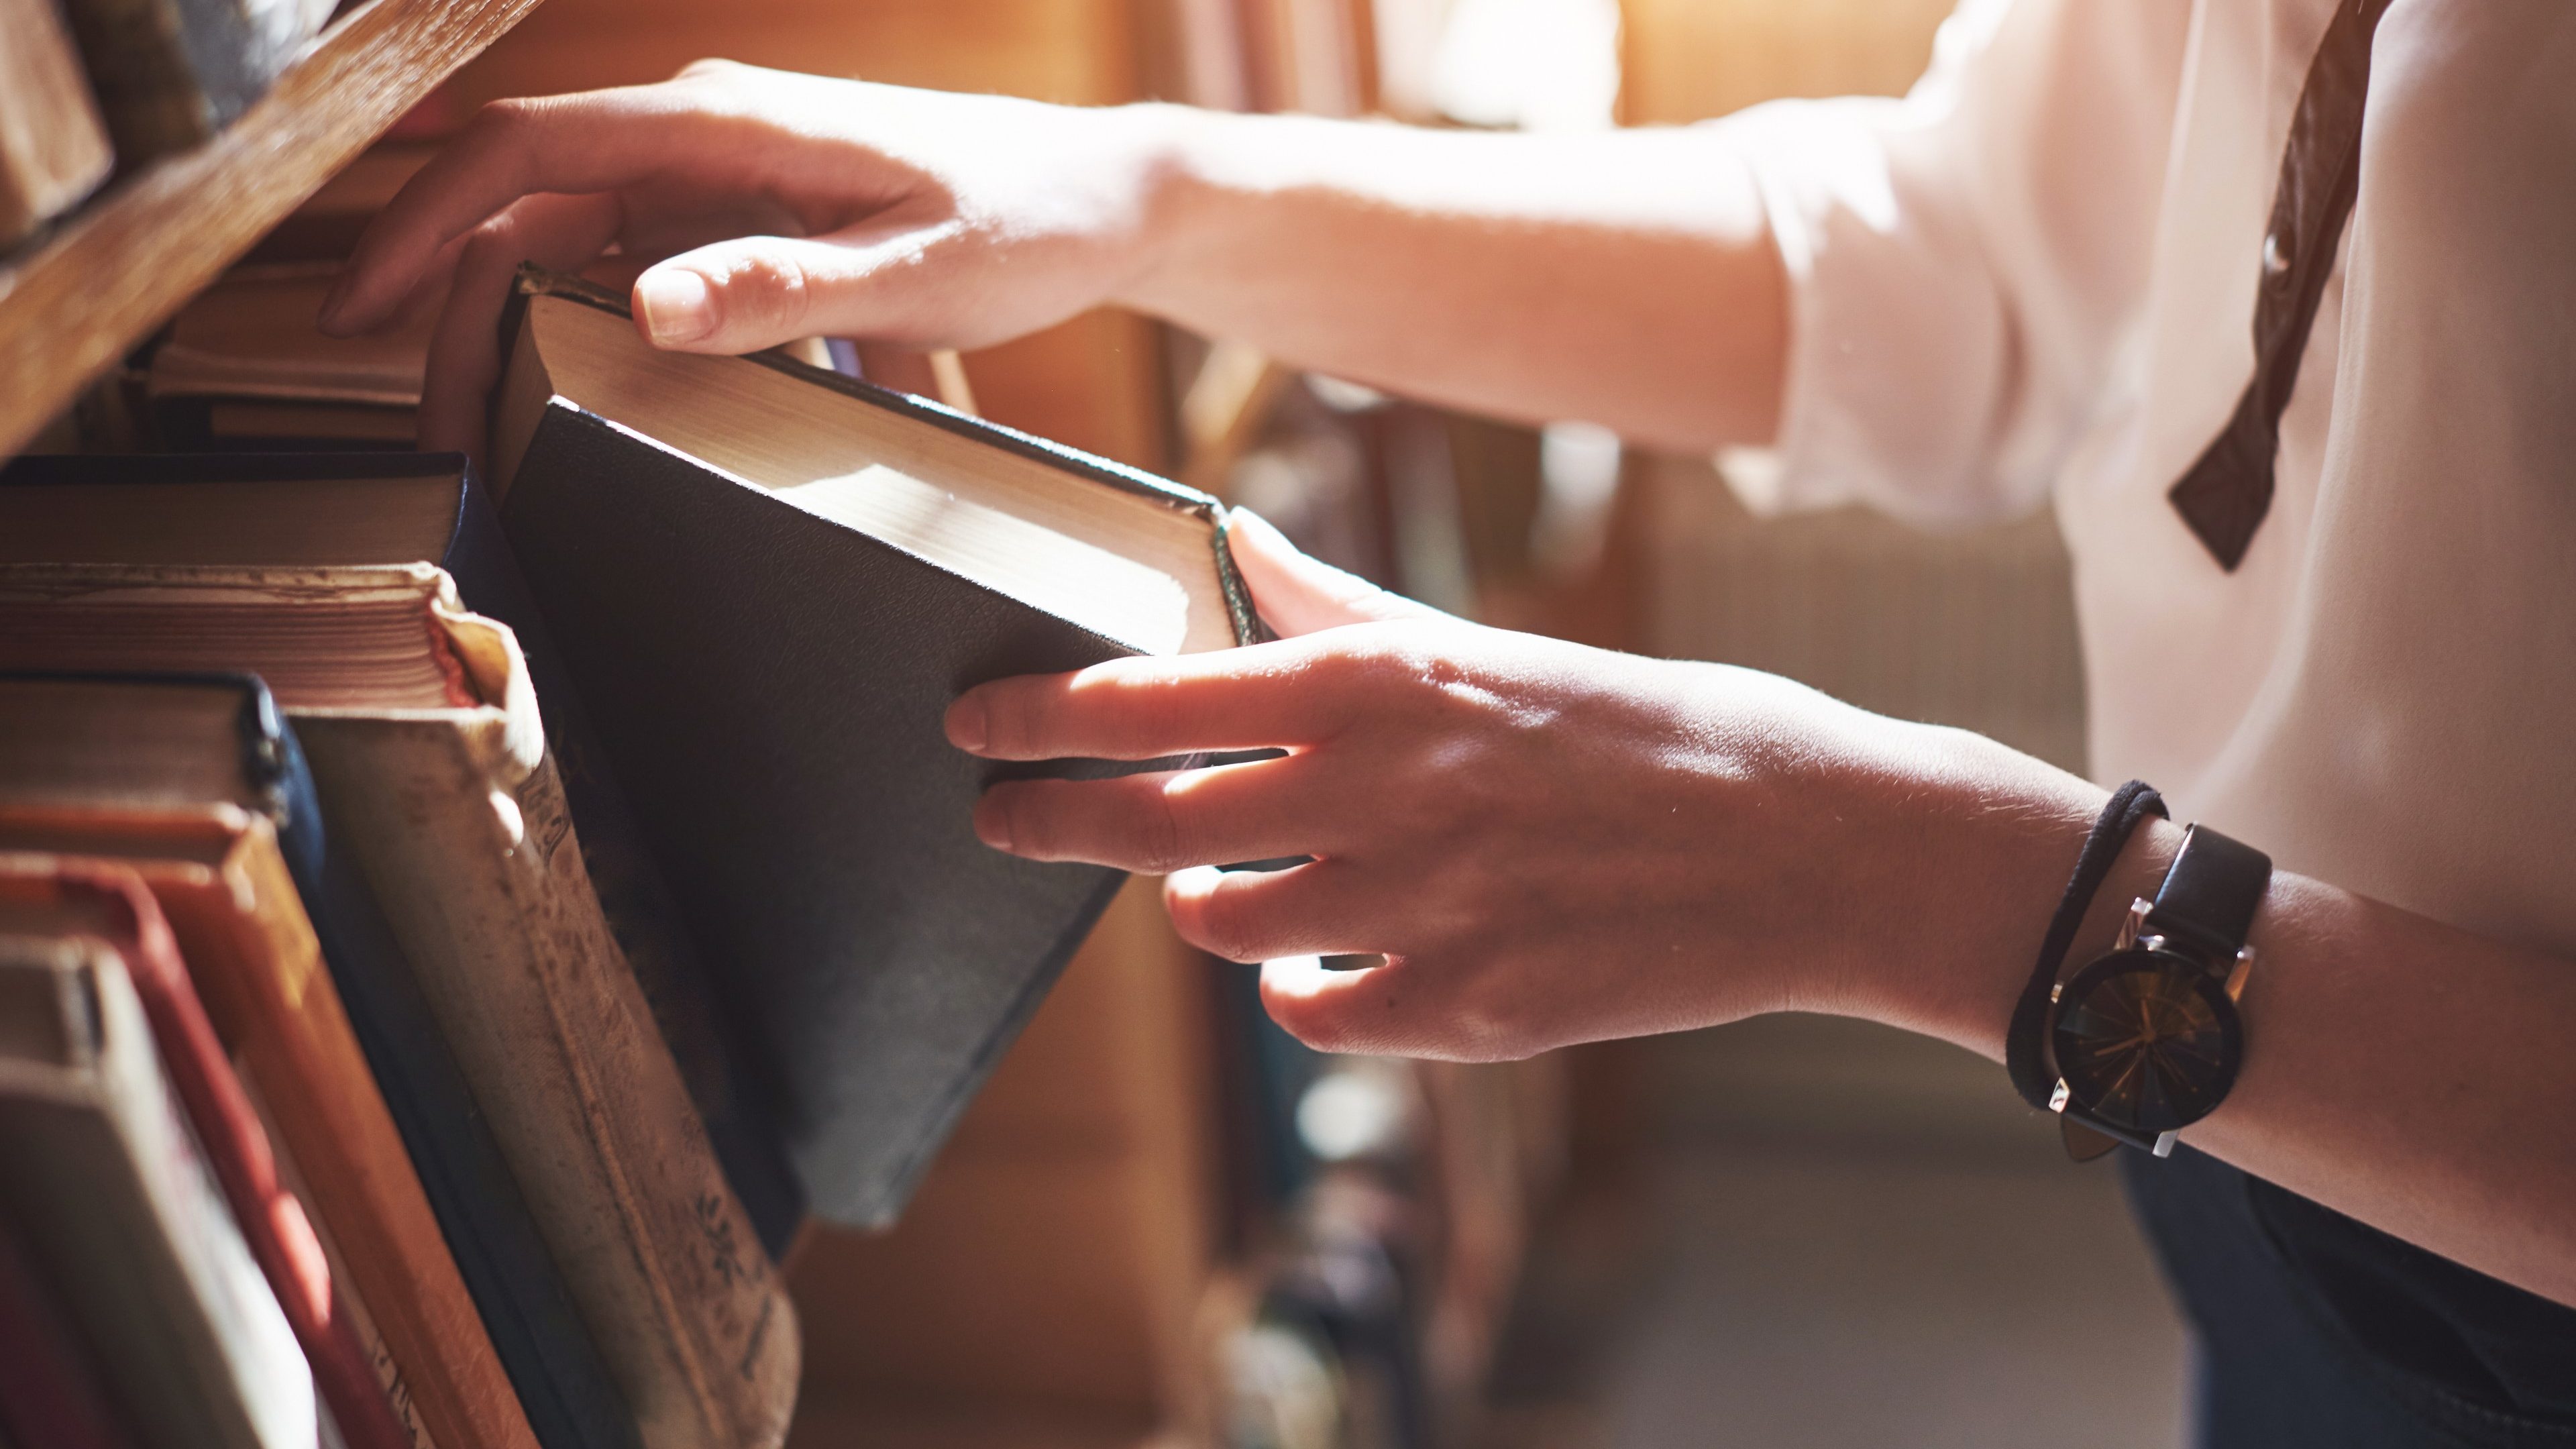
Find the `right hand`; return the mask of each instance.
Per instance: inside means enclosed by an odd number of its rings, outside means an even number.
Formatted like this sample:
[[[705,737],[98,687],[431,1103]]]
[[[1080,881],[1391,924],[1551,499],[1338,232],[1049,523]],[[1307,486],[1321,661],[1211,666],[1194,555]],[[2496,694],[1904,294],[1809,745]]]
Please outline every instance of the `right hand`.
[[[702,61],[660,84],[490,104],[404,188],[365,234],[319,320],[333,336],[377,331],[444,290],[447,299],[432,342],[421,412],[421,445],[481,453],[486,399],[500,369],[495,323],[522,260],[572,272],[610,250],[643,265],[631,296],[639,329],[656,347],[733,355],[812,335],[857,337],[919,348],[985,346],[1049,326],[1111,298],[1152,264],[1148,215],[1164,108],[1075,109],[1006,98],[922,91]]]

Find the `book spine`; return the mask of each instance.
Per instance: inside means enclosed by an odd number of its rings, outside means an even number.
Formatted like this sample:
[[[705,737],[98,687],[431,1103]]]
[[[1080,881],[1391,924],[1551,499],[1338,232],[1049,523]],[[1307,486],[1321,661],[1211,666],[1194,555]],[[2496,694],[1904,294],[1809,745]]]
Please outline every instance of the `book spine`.
[[[704,1121],[716,1153],[763,1246],[774,1261],[783,1254],[806,1213],[805,1198],[784,1144],[769,1124],[777,1120],[774,1087],[754,1076],[744,1054],[732,1047],[740,1030],[714,986],[596,735],[586,709],[479,481],[469,468],[446,566],[468,608],[509,626],[519,639],[585,865],[602,908]]]
[[[143,1008],[120,957],[103,943],[0,938],[0,980],[48,970],[61,981],[59,1015],[49,1031],[9,1033],[11,1044],[48,1039],[67,1048],[48,1057],[0,1050],[0,1161],[0,1194],[37,1255],[64,1285],[63,1299],[91,1343],[116,1346],[100,1365],[149,1449],[297,1449],[317,1443],[319,1416],[308,1366],[185,1122],[179,1101],[158,1066]]]
[[[467,727],[451,717],[305,716],[295,721],[324,798],[327,828],[358,857],[554,1254],[649,1449],[749,1449],[782,1443],[796,1388],[799,1342],[792,1305],[717,1164],[697,1114],[592,894],[550,761],[514,784],[494,779]]]
[[[348,1449],[408,1449],[408,1443],[346,1318],[334,1311],[336,1287],[320,1257],[302,1205],[280,1185],[274,1149],[222,1042],[218,1038],[155,901],[130,869],[117,865],[56,864],[54,889],[67,896],[93,894],[115,901],[131,920],[127,967],[165,1068],[246,1239],[295,1335]],[[13,891],[27,888],[24,879],[11,882]]]
[[[262,95],[320,23],[304,0],[67,0],[67,16],[77,37],[118,158],[129,169],[146,160],[204,143]]]
[[[66,16],[76,37],[119,164],[129,169],[156,157],[192,147],[212,137],[224,121],[198,83],[174,0],[66,0]]]
[[[350,1152],[389,1126],[406,1163],[399,1173],[342,1172],[376,1201],[395,1199],[389,1219],[420,1212],[388,1178],[408,1177],[435,1224],[435,1241],[417,1243],[418,1233],[395,1232],[401,1245],[446,1259],[507,1382],[501,1389],[512,1402],[484,1405],[482,1353],[448,1332],[408,1358],[456,1369],[453,1383],[426,1386],[445,1423],[500,1424],[497,1432],[450,1433],[441,1449],[505,1445],[533,1435],[541,1449],[640,1449],[632,1423],[411,972],[353,862],[330,845],[314,780],[298,739],[262,681],[246,676],[201,676],[241,688],[240,769],[262,799],[277,849],[268,871],[282,867],[334,990],[288,992],[296,1005],[271,1004],[300,1027],[308,1049],[330,1058],[332,1037],[353,1043],[375,1088],[374,1102],[322,1104],[320,1110],[364,1125],[327,1134]],[[251,898],[262,912],[294,912],[273,880],[263,879],[225,890],[226,899]],[[422,1307],[431,1272],[407,1265],[396,1270],[413,1287],[380,1295],[409,1311]]]
[[[0,249],[15,244],[37,226],[73,206],[103,182],[113,162],[109,144],[77,56],[52,0],[0,0],[0,33],[9,39],[0,49]]]
[[[361,1050],[368,1059],[449,1250],[542,1449],[641,1449],[633,1421],[576,1309],[560,1272],[416,981],[354,859],[326,839],[317,873],[298,882]]]
[[[243,1069],[290,1191],[315,1207],[315,1227],[331,1250],[332,1277],[407,1430],[415,1419],[440,1449],[539,1449],[432,1213],[414,1167],[351,1029],[340,995],[321,965],[317,943],[264,822],[237,833],[216,878],[202,883],[142,869],[171,919],[210,1015]],[[398,1372],[399,1386],[384,1383],[388,1365]]]

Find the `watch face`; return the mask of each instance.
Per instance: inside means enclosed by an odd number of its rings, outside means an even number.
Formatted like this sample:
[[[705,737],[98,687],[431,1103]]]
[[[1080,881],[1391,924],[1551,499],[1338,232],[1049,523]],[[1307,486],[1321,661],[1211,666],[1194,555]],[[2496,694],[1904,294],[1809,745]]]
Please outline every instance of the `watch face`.
[[[2187,958],[2167,952],[2136,949],[2113,953],[2085,967],[2061,991],[2050,1036],[2058,1067],[2075,1105],[2112,1124],[2147,1135],[2174,1130],[2205,1117],[2227,1093],[2241,1059],[2240,1021],[2219,980]]]

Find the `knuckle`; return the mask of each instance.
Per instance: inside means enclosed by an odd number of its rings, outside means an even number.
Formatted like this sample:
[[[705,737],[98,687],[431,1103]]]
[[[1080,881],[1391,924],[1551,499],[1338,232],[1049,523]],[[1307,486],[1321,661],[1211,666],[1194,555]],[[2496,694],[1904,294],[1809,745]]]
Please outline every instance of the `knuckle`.
[[[1402,690],[1418,682],[1422,663],[1399,633],[1384,626],[1362,626],[1363,637],[1336,661],[1350,681],[1365,688],[1384,691]]]
[[[737,79],[749,68],[738,62],[724,57],[701,57],[688,63],[675,72],[673,79],[679,81],[702,81],[725,82]]]
[[[1449,1022],[1456,1059],[1483,1062],[1522,1060],[1545,1048],[1541,1026],[1515,999],[1495,993],[1489,985],[1481,984],[1469,992],[1449,1011]]]
[[[488,263],[501,255],[515,251],[521,243],[521,226],[519,218],[510,210],[505,209],[476,225],[468,235],[462,260],[465,264]],[[516,257],[507,259],[515,266]]]
[[[728,255],[718,275],[711,278],[723,296],[728,320],[791,329],[801,323],[812,306],[812,279],[797,258],[785,248],[754,241]]]
[[[1219,888],[1188,899],[1177,914],[1176,928],[1195,945],[1225,959],[1248,963],[1260,961],[1266,956],[1260,922],[1249,898],[1251,893],[1240,887],[1228,888],[1221,884]]]
[[[485,102],[467,124],[469,130],[493,141],[505,140],[525,132],[540,113],[540,105],[535,99],[521,97],[506,97]]]
[[[1192,858],[1191,842],[1193,835],[1184,819],[1184,813],[1171,790],[1151,784],[1142,791],[1137,824],[1139,861],[1136,869],[1151,874],[1164,874],[1203,862]]]
[[[528,248],[519,219],[506,210],[474,226],[458,255],[455,274],[458,287],[450,292],[452,299],[478,283],[497,288],[506,287],[506,278],[525,260]]]

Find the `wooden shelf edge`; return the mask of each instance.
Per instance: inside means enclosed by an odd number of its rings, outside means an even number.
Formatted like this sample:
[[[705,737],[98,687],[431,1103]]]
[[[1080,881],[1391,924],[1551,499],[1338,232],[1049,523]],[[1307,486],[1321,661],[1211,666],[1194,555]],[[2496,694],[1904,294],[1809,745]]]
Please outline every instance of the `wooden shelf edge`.
[[[214,141],[122,179],[27,254],[0,265],[0,461],[16,452],[85,385],[118,360],[445,78],[516,24],[539,0],[372,0],[334,25],[274,88]]]

